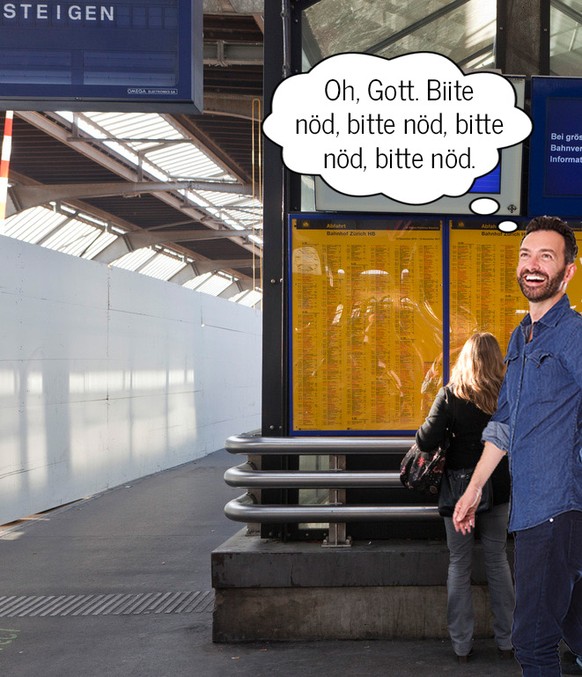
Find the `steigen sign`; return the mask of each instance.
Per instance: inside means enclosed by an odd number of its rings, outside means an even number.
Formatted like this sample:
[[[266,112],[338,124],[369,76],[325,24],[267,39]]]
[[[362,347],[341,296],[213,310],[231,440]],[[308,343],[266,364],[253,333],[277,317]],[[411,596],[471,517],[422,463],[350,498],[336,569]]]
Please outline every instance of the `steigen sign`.
[[[202,69],[203,65],[202,0],[149,0],[37,1],[32,0],[25,2],[0,2],[0,109],[39,110],[153,111],[198,113],[202,111]]]

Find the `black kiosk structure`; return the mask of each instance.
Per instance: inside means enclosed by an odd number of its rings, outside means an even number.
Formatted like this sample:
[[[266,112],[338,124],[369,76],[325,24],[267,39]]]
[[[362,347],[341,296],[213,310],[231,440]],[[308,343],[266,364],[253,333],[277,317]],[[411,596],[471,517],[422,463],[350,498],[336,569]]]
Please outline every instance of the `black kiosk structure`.
[[[382,197],[354,198],[335,192],[317,177],[295,175],[283,165],[280,147],[264,139],[264,209],[262,429],[229,437],[225,446],[240,462],[225,473],[225,482],[244,491],[224,508],[227,517],[245,526],[212,554],[212,580],[216,595],[213,622],[213,641],[348,639],[446,637],[446,578],[448,558],[443,525],[434,502],[407,490],[399,482],[398,465],[440,386],[446,383],[457,350],[473,331],[493,331],[503,347],[527,307],[514,278],[521,233],[528,220],[542,210],[565,216],[581,235],[582,193],[582,164],[552,156],[571,157],[582,141],[569,141],[582,108],[582,77],[545,74],[564,68],[558,41],[549,40],[565,8],[550,8],[550,1],[498,0],[491,35],[480,44],[457,50],[483,2],[444,2],[434,13],[415,16],[422,3],[356,3],[345,0],[271,0],[265,3],[264,116],[269,115],[273,93],[283,78],[307,71],[324,58],[342,52],[364,52],[389,58],[413,51],[443,52],[465,69],[493,68],[513,82],[518,104],[534,117],[535,133],[529,141],[501,152],[498,168],[472,189],[474,195],[495,197],[500,207],[493,217],[471,214],[466,197],[447,199],[414,210]],[[485,579],[477,549],[474,586],[477,636],[491,634]],[[582,309],[582,275],[569,286],[570,301]],[[498,229],[509,218],[516,225],[512,233]],[[567,20],[582,23],[569,9]],[[560,97],[571,103],[560,107]]]

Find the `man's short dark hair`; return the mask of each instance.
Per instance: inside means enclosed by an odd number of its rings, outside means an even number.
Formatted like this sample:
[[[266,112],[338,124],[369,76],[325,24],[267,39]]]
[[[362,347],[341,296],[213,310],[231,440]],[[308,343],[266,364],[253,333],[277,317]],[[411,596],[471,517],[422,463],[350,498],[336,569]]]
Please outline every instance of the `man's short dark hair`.
[[[540,216],[532,219],[527,226],[525,231],[524,238],[530,233],[538,231],[554,231],[559,233],[564,238],[565,246],[565,255],[566,263],[570,264],[575,262],[578,252],[578,247],[574,232],[570,226],[565,221],[558,217],[546,216]]]

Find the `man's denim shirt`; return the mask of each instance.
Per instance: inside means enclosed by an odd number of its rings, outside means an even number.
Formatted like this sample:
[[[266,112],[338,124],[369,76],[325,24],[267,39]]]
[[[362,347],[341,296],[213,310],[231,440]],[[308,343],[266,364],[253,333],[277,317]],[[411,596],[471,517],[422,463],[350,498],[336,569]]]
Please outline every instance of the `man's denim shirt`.
[[[498,409],[485,429],[483,439],[508,452],[512,482],[512,497],[509,531],[518,531],[535,526],[561,513],[572,510],[582,510],[582,316],[570,309],[569,299],[565,295],[534,324],[533,339],[528,343],[527,338],[531,330],[531,318],[529,313],[511,335],[506,358],[507,372],[500,392]]]

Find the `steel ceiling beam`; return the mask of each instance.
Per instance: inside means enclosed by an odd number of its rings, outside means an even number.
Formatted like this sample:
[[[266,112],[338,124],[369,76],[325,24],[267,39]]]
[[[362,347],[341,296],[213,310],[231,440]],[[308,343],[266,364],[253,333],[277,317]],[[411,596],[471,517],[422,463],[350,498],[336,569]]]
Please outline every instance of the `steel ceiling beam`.
[[[137,182],[110,182],[81,184],[15,185],[10,188],[12,202],[7,207],[8,212],[9,216],[29,208],[43,205],[53,201],[63,201],[75,199],[98,197],[132,195],[156,192],[167,192],[181,190],[209,191],[231,193],[245,195],[251,195],[252,191],[251,187],[229,182],[201,181],[185,181],[153,182],[149,181]]]
[[[104,183],[74,184],[28,185],[19,184],[11,187],[10,192],[13,203],[12,208],[17,207],[16,211],[10,212],[9,216],[29,208],[43,205],[53,201],[57,202],[76,198],[112,196],[117,195],[130,195],[147,192],[156,192],[183,189],[188,187],[188,182],[105,182]]]
[[[383,49],[394,44],[418,30],[439,19],[451,12],[461,7],[469,2],[469,0],[455,0],[434,12],[433,12],[422,19],[411,24],[402,30],[395,33],[365,50],[365,53],[375,54]]]
[[[208,240],[240,237],[244,237],[248,235],[256,234],[256,230],[252,229],[242,230],[225,230],[214,231],[216,230],[196,230],[154,231],[138,231],[127,233],[122,236],[130,245],[132,249],[137,249],[158,244]]]
[[[205,41],[203,47],[203,60],[205,65],[226,67],[231,66],[242,65],[263,66],[263,45],[260,43],[233,43],[222,40]]]
[[[122,234],[92,259],[107,264],[112,263],[127,254],[139,249],[165,243],[169,244],[174,243],[192,241],[200,241],[242,237],[257,232],[250,229],[237,231],[233,230],[184,231],[170,231],[160,232],[138,231]],[[208,261],[212,266],[216,266],[215,261]],[[197,261],[196,263],[205,263],[207,261]]]
[[[225,259],[213,261],[207,260],[202,261],[198,260],[194,261],[193,264],[197,270],[199,275],[210,272],[215,272],[223,270],[231,269],[235,270],[239,268],[256,268],[260,267],[260,259],[256,256],[255,259]]]

